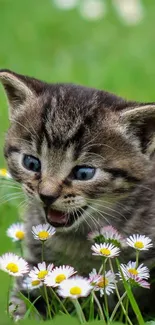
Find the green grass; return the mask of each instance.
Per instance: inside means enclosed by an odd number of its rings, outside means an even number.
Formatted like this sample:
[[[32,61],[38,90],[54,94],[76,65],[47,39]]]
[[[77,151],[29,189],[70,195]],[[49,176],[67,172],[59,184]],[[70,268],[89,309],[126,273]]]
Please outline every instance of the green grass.
[[[137,26],[129,27],[122,24],[111,7],[111,0],[106,0],[109,4],[109,12],[105,19],[95,22],[88,22],[82,19],[77,11],[64,12],[56,9],[52,4],[52,0],[0,0],[0,68],[8,68],[20,73],[31,75],[52,82],[72,82],[105,89],[130,99],[134,99],[142,101],[154,101],[155,75],[155,66],[154,61],[155,53],[154,30],[155,0],[147,0],[143,1],[146,8],[146,15],[143,21]],[[4,205],[0,205],[0,254],[12,249],[12,243],[5,237],[5,232],[9,224],[13,222],[17,217],[17,210],[15,205],[9,203]],[[4,167],[3,149],[4,137],[8,124],[8,118],[6,100],[1,87],[0,90],[0,167]],[[5,322],[5,313],[7,286],[7,276],[1,272],[0,275],[0,324],[8,324],[7,319]]]

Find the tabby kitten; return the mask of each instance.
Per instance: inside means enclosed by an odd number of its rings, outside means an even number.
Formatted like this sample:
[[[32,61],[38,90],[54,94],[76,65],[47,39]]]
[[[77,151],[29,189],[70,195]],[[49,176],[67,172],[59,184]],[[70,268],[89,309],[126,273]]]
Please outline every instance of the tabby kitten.
[[[47,262],[52,262],[56,265],[68,264],[73,266],[81,274],[88,274],[94,267],[99,268],[99,259],[91,255],[90,242],[86,239],[89,232],[109,224],[117,228],[124,236],[135,232],[149,235],[155,243],[155,214],[155,180],[153,164],[155,124],[155,103],[146,104],[128,101],[107,92],[70,84],[50,84],[6,70],[0,70],[0,79],[5,89],[9,105],[10,126],[6,136],[4,152],[7,162],[9,171],[14,179],[20,183],[28,198],[29,203],[24,217],[26,228],[25,257],[32,266],[41,261],[41,244],[33,238],[31,231],[32,226],[47,222],[56,228],[56,235],[46,243],[44,257]],[[18,304],[14,314],[17,320],[25,314],[25,305],[18,297],[18,291],[23,289],[16,284],[11,300],[13,307]],[[153,248],[149,253],[141,257],[149,264],[154,262],[155,252]],[[129,260],[129,251],[125,248],[124,259],[127,254]]]

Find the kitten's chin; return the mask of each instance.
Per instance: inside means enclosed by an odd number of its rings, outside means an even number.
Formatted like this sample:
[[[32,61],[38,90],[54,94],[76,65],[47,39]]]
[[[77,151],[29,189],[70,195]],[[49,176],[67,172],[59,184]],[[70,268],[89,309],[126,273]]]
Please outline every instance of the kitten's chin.
[[[55,210],[53,209],[49,209],[45,208],[45,213],[47,221],[50,224],[54,227],[56,228],[65,227],[67,228],[72,226],[76,220],[84,213],[78,211],[78,213],[72,212],[67,213],[67,212]],[[86,206],[82,208],[85,210],[87,209],[87,206]]]

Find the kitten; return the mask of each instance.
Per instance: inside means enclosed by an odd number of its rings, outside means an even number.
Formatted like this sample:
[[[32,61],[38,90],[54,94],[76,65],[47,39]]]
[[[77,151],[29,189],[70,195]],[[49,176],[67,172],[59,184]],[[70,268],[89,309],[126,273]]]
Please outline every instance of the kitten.
[[[52,262],[56,265],[68,264],[73,266],[79,273],[88,275],[93,267],[97,268],[101,265],[99,259],[91,254],[91,244],[87,239],[88,233],[105,225],[112,225],[124,235],[139,233],[149,235],[155,243],[155,220],[154,216],[155,210],[155,180],[153,163],[155,123],[155,103],[140,103],[128,101],[107,92],[70,84],[50,84],[6,70],[0,70],[0,79],[5,89],[9,104],[10,125],[6,138],[4,152],[9,171],[14,179],[19,182],[27,195],[29,204],[24,218],[26,227],[25,252],[25,257],[30,264],[34,265],[41,261],[41,243],[34,239],[31,231],[32,226],[47,222],[56,227],[56,235],[45,243],[44,261]],[[19,304],[14,314],[16,319],[22,318],[25,312],[25,304],[18,298],[19,284],[15,288],[11,300],[14,305]],[[150,266],[154,262],[155,253],[153,249],[148,253],[141,256]],[[129,251],[127,250],[124,255],[129,260]]]

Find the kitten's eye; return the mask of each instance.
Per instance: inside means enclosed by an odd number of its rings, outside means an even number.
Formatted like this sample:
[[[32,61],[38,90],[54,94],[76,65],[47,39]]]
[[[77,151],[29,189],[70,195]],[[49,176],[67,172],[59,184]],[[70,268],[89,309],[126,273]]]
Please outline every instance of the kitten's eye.
[[[39,161],[40,160],[30,155],[24,155],[23,160],[23,166],[27,169],[34,172],[40,172],[41,168],[41,162]]]
[[[86,181],[92,179],[95,173],[95,168],[91,167],[83,166],[77,166],[73,169],[73,173],[74,179],[82,181]]]

